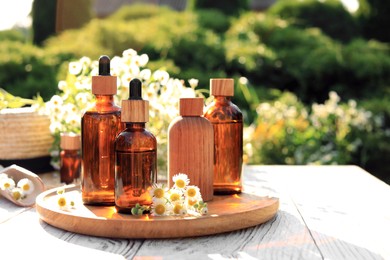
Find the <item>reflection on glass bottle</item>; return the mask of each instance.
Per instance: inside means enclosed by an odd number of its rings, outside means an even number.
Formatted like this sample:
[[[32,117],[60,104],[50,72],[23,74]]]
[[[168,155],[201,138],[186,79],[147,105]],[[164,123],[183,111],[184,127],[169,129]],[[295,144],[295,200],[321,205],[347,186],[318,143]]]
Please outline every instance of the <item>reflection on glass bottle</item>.
[[[96,98],[96,102],[93,107],[83,114],[81,127],[82,149],[82,199],[85,204],[100,205],[114,205],[114,194],[115,160],[114,145],[115,137],[124,129],[124,125],[120,119],[120,107],[116,106],[114,102],[114,96],[117,91],[117,78],[110,75],[110,59],[106,56],[99,57],[99,76],[92,76],[92,92]]]
[[[149,105],[148,101],[142,99],[141,91],[142,87],[141,81],[137,79],[133,79],[130,83],[130,91],[129,100],[122,100],[122,122],[126,122],[126,129],[119,134],[116,138],[115,145],[115,205],[118,212],[123,213],[131,213],[131,208],[138,203],[141,205],[152,205],[152,197],[149,193],[152,187],[152,184],[157,182],[157,142],[154,135],[145,129],[145,124],[149,118]]]
[[[210,79],[211,93],[214,97],[213,102],[208,106],[204,115],[212,124],[214,128],[214,194],[233,194],[242,192],[242,182],[241,178],[243,157],[243,117],[240,109],[230,100],[234,93],[234,83],[233,79]]]
[[[61,183],[70,184],[75,182],[80,176],[81,161],[80,146],[81,146],[80,141],[80,135],[73,133],[61,133],[60,140],[60,146],[61,150],[60,155],[60,179]]]

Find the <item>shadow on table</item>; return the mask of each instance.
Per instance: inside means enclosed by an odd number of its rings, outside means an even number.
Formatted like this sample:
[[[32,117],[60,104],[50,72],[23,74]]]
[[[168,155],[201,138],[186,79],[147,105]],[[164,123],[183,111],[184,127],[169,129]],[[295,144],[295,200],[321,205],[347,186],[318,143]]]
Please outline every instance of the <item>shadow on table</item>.
[[[194,259],[198,260],[205,259],[221,260],[226,259],[322,259],[384,259],[383,257],[366,249],[339,239],[314,231],[309,231],[304,223],[297,217],[281,209],[274,218],[264,224],[241,230],[216,235],[190,238],[166,239],[128,239],[103,238],[77,234],[50,226],[41,220],[41,225],[44,230],[54,237],[72,244],[119,255],[126,259]],[[319,238],[317,241],[312,238]]]

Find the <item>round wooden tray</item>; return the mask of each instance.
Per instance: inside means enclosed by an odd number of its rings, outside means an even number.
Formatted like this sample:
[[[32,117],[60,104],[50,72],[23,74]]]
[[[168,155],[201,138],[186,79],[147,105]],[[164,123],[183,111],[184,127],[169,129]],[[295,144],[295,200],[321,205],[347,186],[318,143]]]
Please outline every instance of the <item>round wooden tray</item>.
[[[39,195],[36,200],[36,209],[42,220],[51,225],[65,230],[77,233],[102,237],[119,238],[168,238],[191,237],[215,234],[237,230],[261,224],[269,220],[275,216],[279,207],[279,199],[266,197],[261,197],[244,193],[237,195],[215,196],[213,200],[208,203],[208,214],[198,217],[189,216],[185,217],[177,216],[154,217],[149,215],[135,216],[117,213],[114,206],[109,207],[103,206],[88,206],[83,204],[81,198],[81,192],[79,186],[69,185],[65,186],[66,196],[71,196],[76,204],[75,209],[65,210],[61,210],[57,204],[57,189],[52,189],[44,192]]]

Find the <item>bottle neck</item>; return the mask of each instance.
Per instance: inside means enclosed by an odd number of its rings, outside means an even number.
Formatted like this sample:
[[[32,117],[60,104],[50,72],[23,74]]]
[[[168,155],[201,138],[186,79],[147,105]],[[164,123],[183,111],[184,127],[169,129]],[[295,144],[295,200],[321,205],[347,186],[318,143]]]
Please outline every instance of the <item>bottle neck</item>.
[[[214,99],[216,103],[221,104],[229,104],[231,101],[231,97],[229,96],[214,96]]]
[[[99,105],[114,105],[114,96],[112,95],[95,95],[96,97],[96,104]]]
[[[62,151],[65,153],[69,155],[78,155],[79,154],[79,150],[63,149]]]
[[[126,128],[136,130],[141,130],[145,129],[145,123],[143,122],[139,123],[141,122],[133,123],[135,122],[130,122],[126,123]]]

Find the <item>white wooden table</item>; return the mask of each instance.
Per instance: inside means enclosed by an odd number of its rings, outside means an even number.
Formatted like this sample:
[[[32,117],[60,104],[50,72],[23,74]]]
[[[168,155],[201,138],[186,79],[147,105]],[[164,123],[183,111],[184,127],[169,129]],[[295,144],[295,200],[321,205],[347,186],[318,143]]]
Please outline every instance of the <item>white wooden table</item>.
[[[0,259],[170,259],[344,259],[390,259],[390,186],[379,180],[357,166],[246,166],[244,176],[245,192],[279,197],[280,201],[280,209],[273,219],[264,224],[243,230],[210,236],[181,239],[134,240],[101,238],[76,234],[53,227],[40,220],[35,208],[21,208],[0,197]],[[40,175],[49,187],[59,185],[58,173]]]

